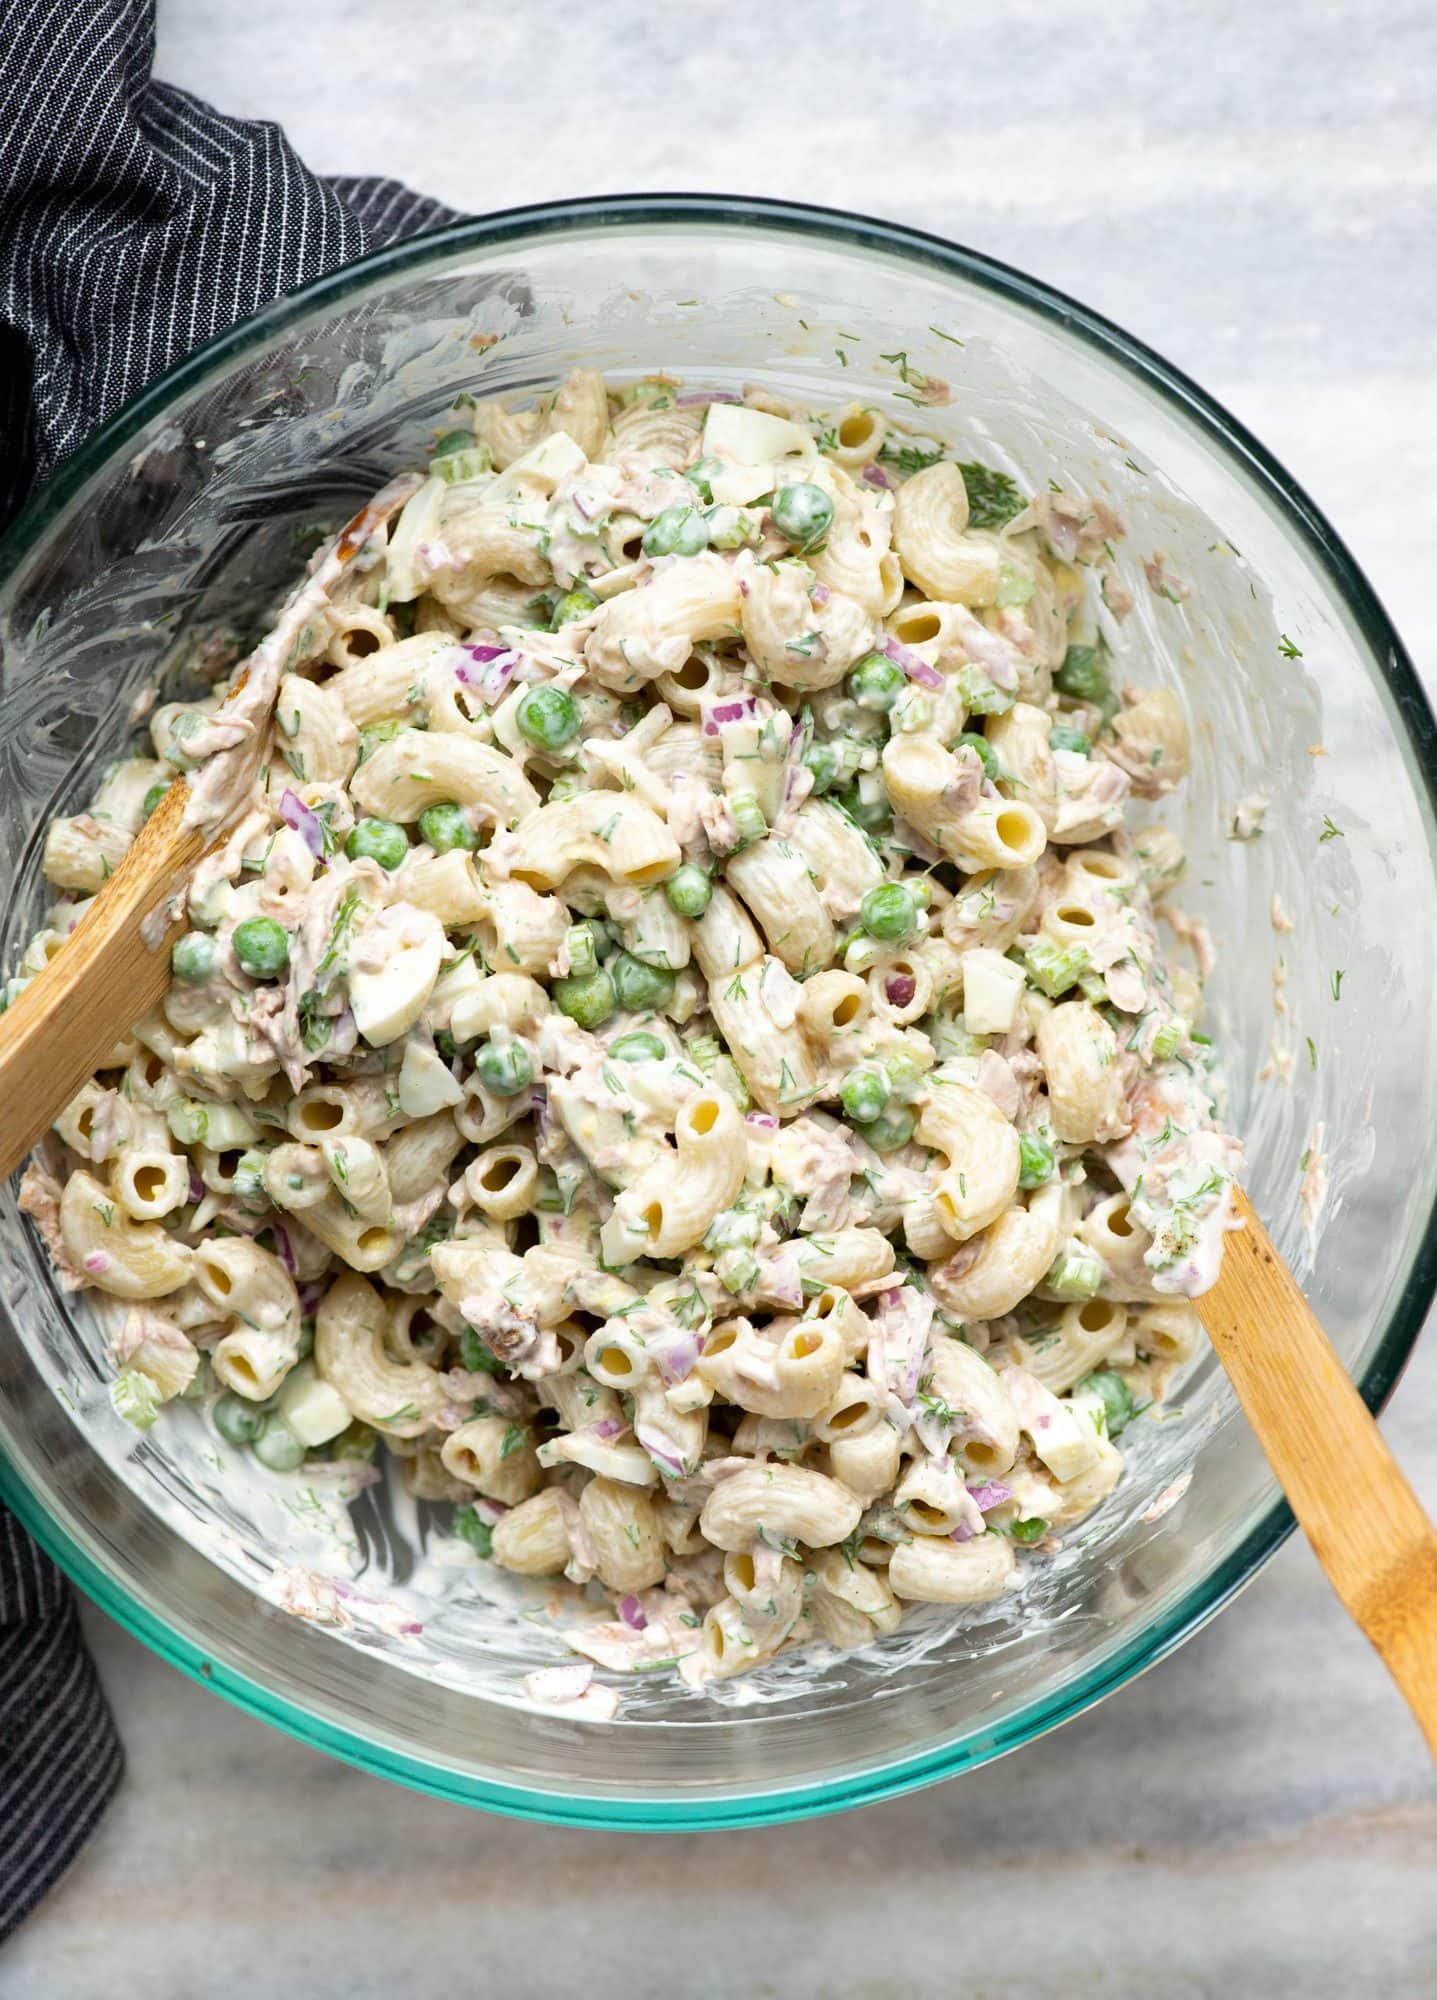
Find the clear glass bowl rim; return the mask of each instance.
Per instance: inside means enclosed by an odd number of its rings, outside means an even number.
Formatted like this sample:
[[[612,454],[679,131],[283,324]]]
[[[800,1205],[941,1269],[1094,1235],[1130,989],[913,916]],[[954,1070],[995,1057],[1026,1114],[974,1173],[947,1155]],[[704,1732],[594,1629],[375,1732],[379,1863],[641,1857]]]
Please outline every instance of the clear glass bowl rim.
[[[822,246],[884,254],[957,277],[1031,311],[1125,369],[1197,427],[1220,457],[1262,490],[1341,597],[1387,684],[1421,770],[1430,811],[1437,820],[1437,725],[1406,648],[1350,550],[1300,484],[1224,407],[1144,343],[1068,296],[986,255],[921,230],[839,210],[749,196],[679,193],[598,197],[517,207],[408,238],[314,279],[189,353],[96,430],[0,537],[0,584],[10,575],[116,453],[174,402],[215,382],[253,351],[322,308],[339,309],[356,293],[454,258],[606,227],[675,227],[791,235]],[[1099,1701],[1177,1649],[1243,1589],[1292,1531],[1294,1518],[1274,1482],[1272,1499],[1237,1547],[1170,1610],[1100,1664],[993,1728],[862,1773],[769,1793],[670,1803],[567,1797],[475,1777],[420,1759],[315,1713],[212,1657],[140,1602],[47,1512],[44,1502],[0,1451],[0,1497],[71,1580],[119,1624],[182,1672],[301,1741],[367,1771],[446,1799],[525,1819],[616,1830],[689,1830],[777,1823],[877,1802],[975,1767],[1039,1737]],[[1401,1376],[1437,1289],[1437,1211],[1433,1207],[1409,1275],[1358,1386],[1370,1410],[1380,1411]]]

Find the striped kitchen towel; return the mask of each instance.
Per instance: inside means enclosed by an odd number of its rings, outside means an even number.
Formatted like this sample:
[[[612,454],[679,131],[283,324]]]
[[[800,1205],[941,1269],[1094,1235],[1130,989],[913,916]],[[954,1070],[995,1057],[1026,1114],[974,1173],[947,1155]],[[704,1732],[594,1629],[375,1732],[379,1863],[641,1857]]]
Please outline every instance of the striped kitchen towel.
[[[227,118],[185,92],[153,80],[154,0],[0,0],[0,528],[94,428],[185,352],[273,299],[381,244],[456,219],[453,211],[385,179],[320,179],[306,170],[275,125]],[[0,1510],[0,1940],[22,1920],[75,1857],[112,1795],[122,1770],[121,1750],[63,1578],[12,1519]]]

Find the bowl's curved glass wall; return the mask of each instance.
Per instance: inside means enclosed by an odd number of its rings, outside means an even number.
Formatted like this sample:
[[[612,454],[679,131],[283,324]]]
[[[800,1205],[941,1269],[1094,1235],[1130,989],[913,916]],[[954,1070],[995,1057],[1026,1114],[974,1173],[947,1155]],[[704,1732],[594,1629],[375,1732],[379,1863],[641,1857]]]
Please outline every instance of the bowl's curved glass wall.
[[[0,861],[7,889],[2,954],[13,963],[43,908],[36,861],[45,820],[80,803],[124,735],[130,702],[191,628],[220,616],[252,624],[316,524],[333,523],[430,438],[458,393],[526,395],[578,363],[732,389],[756,378],[821,408],[862,400],[1041,489],[1051,477],[1107,500],[1125,520],[1120,566],[1135,604],[1115,637],[1123,673],[1180,689],[1194,725],[1194,775],[1174,812],[1192,853],[1178,902],[1209,925],[1219,953],[1208,1026],[1226,1049],[1230,1123],[1248,1140],[1250,1191],[1371,1400],[1390,1387],[1432,1290],[1437,1041],[1432,1032],[1437,926],[1429,716],[1382,615],[1321,522],[1210,405],[1112,331],[1023,281],[921,237],[772,207],[638,202],[525,214],[390,252],[280,305],[185,365],[85,451],[9,538],[0,593]],[[1215,1608],[1280,1536],[1286,1521],[1263,1461],[1209,1358],[1163,1422],[1136,1429],[1130,1479],[1015,1601],[956,1621],[934,1612],[863,1657],[804,1656],[698,1698],[658,1675],[630,1688],[619,1725],[586,1728],[522,1704],[519,1676],[558,1650],[551,1632],[470,1566],[446,1566],[444,1540],[411,1509],[367,1496],[334,1544],[330,1495],[306,1501],[258,1470],[221,1482],[191,1411],[140,1440],[110,1413],[95,1328],[62,1294],[6,1194],[0,1404],[5,1488],[87,1586],[170,1655],[281,1722],[380,1769],[490,1804],[578,1819],[707,1823],[832,1806],[936,1775],[1022,1741],[1134,1672]],[[275,1609],[276,1569],[295,1559],[348,1575],[360,1597],[344,1631],[322,1630]],[[1234,808],[1266,800],[1259,837],[1232,839]],[[402,1634],[368,1600],[401,1601],[424,1629]]]

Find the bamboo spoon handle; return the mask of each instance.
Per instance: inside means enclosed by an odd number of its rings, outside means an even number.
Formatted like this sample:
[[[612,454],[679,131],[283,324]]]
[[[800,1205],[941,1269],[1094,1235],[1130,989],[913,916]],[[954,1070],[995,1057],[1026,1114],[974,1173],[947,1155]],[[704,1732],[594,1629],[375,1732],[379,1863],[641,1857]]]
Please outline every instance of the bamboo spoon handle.
[[[164,906],[183,889],[214,835],[182,823],[191,788],[183,775],[176,780],[56,955],[0,1017],[0,1179],[6,1178],[123,1036],[161,1001],[170,980],[170,946],[182,925]],[[283,668],[310,657],[318,641],[332,586],[422,484],[422,475],[401,472],[364,505],[315,560],[308,576],[287,602],[272,632],[241,667],[215,720],[226,718],[255,672],[269,701]],[[249,717],[241,734],[253,747],[263,742]]]
[[[202,831],[182,825],[189,783],[177,778],[61,948],[0,1017],[0,1180],[7,1177],[132,1025],[161,1001],[170,979],[170,945],[181,927],[163,907],[184,885],[208,843]]]
[[[1240,1189],[1235,1200],[1245,1226],[1227,1237],[1219,1280],[1196,1304],[1203,1324],[1295,1514],[1342,1603],[1382,1657],[1437,1756],[1437,1534],[1287,1267]]]

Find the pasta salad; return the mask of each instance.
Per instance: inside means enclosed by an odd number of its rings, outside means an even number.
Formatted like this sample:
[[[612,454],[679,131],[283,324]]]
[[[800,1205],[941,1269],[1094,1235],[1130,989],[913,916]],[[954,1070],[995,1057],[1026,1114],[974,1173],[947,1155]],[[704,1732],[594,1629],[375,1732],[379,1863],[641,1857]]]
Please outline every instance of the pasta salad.
[[[189,882],[169,993],[68,1105],[22,1188],[64,1285],[94,1294],[115,1362],[114,1406],[143,1429],[175,1398],[200,1400],[218,1436],[280,1475],[320,1458],[367,1467],[382,1443],[415,1496],[454,1504],[447,1526],[494,1566],[555,1583],[550,1609],[573,1649],[606,1668],[725,1678],[812,1640],[850,1649],[896,1629],[906,1606],[992,1601],[1111,1493],[1124,1469],[1119,1443],[1196,1345],[1192,1298],[1214,1279],[1240,1151],[1218,1128],[1197,972],[1165,958],[1156,912],[1183,868],[1173,832],[1126,822],[1184,778],[1188,732],[1175,693],[1117,684],[1119,522],[1106,504],[1054,487],[1027,501],[1009,477],[890,427],[873,407],[816,416],[758,387],[739,398],[580,372],[526,410],[462,398],[424,473],[399,479],[314,560],[259,648],[199,660],[210,685],[149,715],[150,753],[121,759],[87,811],[51,826],[44,867],[60,898],[19,974],[32,973],[117,864],[178,773],[213,846]]]

